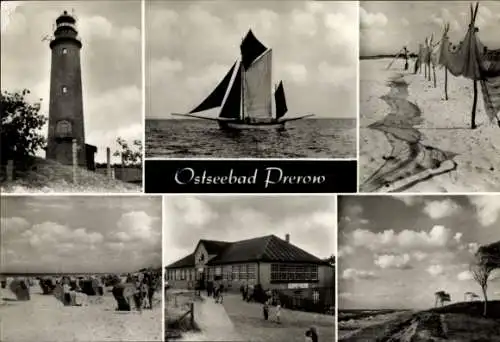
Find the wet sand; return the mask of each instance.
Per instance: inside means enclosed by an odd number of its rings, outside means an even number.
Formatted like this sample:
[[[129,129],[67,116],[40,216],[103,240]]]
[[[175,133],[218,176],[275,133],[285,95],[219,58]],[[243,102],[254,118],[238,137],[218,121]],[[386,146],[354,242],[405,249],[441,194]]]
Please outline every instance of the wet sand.
[[[437,87],[433,88],[433,83],[425,80],[423,74],[414,75],[402,72],[401,63],[397,61],[389,71],[385,69],[390,59],[360,61],[360,182],[362,191],[458,192],[467,191],[500,191],[500,130],[495,123],[490,123],[484,111],[481,96],[479,96],[476,120],[479,128],[470,130],[470,115],[472,96],[472,81],[462,78],[449,77],[448,87],[449,101],[444,101],[442,70],[437,70]]]
[[[41,290],[38,285],[31,287],[31,301],[15,301],[15,297],[9,289],[1,289],[2,302],[0,306],[1,326],[1,341],[29,341],[128,341],[132,340],[157,341],[162,341],[161,292],[157,292],[154,310],[144,310],[140,313],[136,311],[126,312],[115,312],[116,302],[110,292],[106,292],[104,296],[88,296],[83,306],[65,306],[52,295],[43,295]]]

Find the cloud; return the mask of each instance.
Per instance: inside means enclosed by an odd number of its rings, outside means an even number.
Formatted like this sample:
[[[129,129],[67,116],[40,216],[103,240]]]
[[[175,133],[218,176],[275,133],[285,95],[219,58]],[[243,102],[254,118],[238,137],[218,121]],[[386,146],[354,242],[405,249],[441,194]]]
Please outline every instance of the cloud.
[[[289,64],[285,65],[284,69],[289,76],[296,82],[300,84],[307,82],[308,76],[308,72],[306,68],[303,64],[295,63],[287,63]]]
[[[218,218],[218,213],[214,211],[203,201],[197,198],[193,197],[180,197],[170,203],[173,203],[176,211],[171,213],[176,215],[184,222],[189,225],[198,226],[203,226],[209,223],[209,222]]]
[[[473,277],[470,271],[462,271],[457,275],[457,279],[462,281],[471,280],[473,279]]]
[[[16,232],[23,231],[29,228],[30,224],[26,219],[19,217],[3,217],[1,218],[0,219],[0,226],[1,236],[4,237],[10,233],[14,233]]]
[[[417,251],[412,254],[415,259],[419,261],[421,261],[427,258],[428,254],[420,251]]]
[[[422,201],[421,197],[415,196],[401,195],[399,196],[393,196],[392,198],[396,199],[401,201],[408,206],[412,206],[421,202]]]
[[[17,7],[22,5],[24,1],[4,1],[0,3],[1,9],[1,29],[2,35],[6,30],[8,26],[11,31],[19,32],[24,29],[26,22],[25,17],[15,12]],[[18,26],[15,28],[11,27],[14,25]]]
[[[409,254],[405,254],[401,255],[377,255],[373,263],[383,269],[408,269],[412,267],[409,264],[411,258]]]
[[[388,21],[387,17],[382,13],[378,12],[379,13],[372,13],[367,11],[362,7],[359,8],[360,21],[360,25],[362,29],[377,28],[383,27],[387,25]]]
[[[453,235],[451,229],[445,227],[441,225],[436,225],[429,231],[415,231],[405,229],[398,233],[393,230],[385,230],[379,233],[374,233],[365,229],[357,229],[348,235],[349,244],[355,247],[364,247],[374,251],[391,250],[396,249],[408,251],[410,250],[433,249],[440,249],[453,243]]]
[[[126,242],[139,240],[148,241],[154,243],[160,240],[161,236],[154,225],[155,219],[143,211],[134,211],[123,214],[117,223],[117,230],[111,235],[122,241]]]
[[[359,270],[351,268],[347,268],[349,269],[344,270],[342,274],[342,278],[347,280],[348,279],[354,280],[357,279],[373,279],[377,278],[377,277],[374,272],[371,271]]]
[[[430,275],[434,276],[438,276],[444,274],[444,270],[443,266],[436,264],[432,265],[430,265],[426,270]]]
[[[485,227],[493,225],[497,221],[500,214],[500,196],[471,196],[470,199],[471,203],[475,206],[476,210],[476,214],[479,221]]]
[[[479,244],[474,242],[472,243],[468,243],[467,246],[466,246],[469,252],[469,253],[474,254],[476,253],[479,248]]]
[[[440,219],[445,217],[450,216],[457,212],[461,207],[451,199],[446,199],[439,201],[430,201],[425,204],[424,211],[428,216],[434,219]]]
[[[345,245],[339,248],[338,255],[339,257],[343,257],[354,254],[355,250],[353,247],[346,245]]]
[[[54,222],[45,222],[33,225],[30,229],[22,233],[22,237],[26,238],[29,243],[32,247],[41,248],[45,250],[49,250],[53,248],[57,248],[59,243],[77,243],[81,245],[89,245],[99,243],[103,241],[103,235],[96,232],[88,232],[85,228],[71,229],[70,227]]]

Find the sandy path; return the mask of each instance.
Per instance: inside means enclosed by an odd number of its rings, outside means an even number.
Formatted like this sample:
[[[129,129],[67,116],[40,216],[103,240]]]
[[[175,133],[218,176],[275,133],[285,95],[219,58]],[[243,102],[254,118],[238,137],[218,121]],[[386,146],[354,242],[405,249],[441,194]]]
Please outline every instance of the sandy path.
[[[135,312],[115,312],[116,303],[113,297],[108,294],[102,297],[89,297],[89,305],[78,307],[66,307],[53,296],[43,296],[38,287],[33,287],[31,301],[19,302],[7,300],[0,308],[1,318],[0,324],[2,341],[107,341],[123,341],[138,340],[161,341],[161,304],[157,303],[155,310],[145,310],[141,313]],[[9,296],[2,290],[2,297]]]
[[[476,122],[479,128],[470,130],[470,115],[472,96],[472,81],[462,78],[450,77],[448,86],[449,100],[444,102],[442,70],[437,70],[437,87],[424,79],[423,75],[403,73],[405,80],[408,84],[408,92],[407,101],[417,106],[421,114],[421,122],[413,121],[412,125],[421,135],[419,143],[447,153],[454,153],[453,160],[458,164],[455,171],[435,176],[410,187],[405,191],[416,192],[433,191],[440,192],[488,191],[500,191],[500,130],[495,123],[489,123],[483,107],[481,94],[479,95]],[[409,129],[402,123],[408,121],[409,117],[389,117],[388,113],[399,112],[414,112],[415,108],[398,100],[388,103],[386,95],[394,95],[390,81],[387,85],[386,80],[394,79],[394,73],[401,73],[397,62],[390,71],[385,69],[390,60],[362,60],[360,66],[360,182],[364,182],[386,163],[385,157],[391,154],[392,146],[388,140],[386,132],[376,130],[368,127],[378,121],[390,120],[393,124],[399,124],[401,129]],[[409,176],[404,174],[395,174],[396,178],[402,176]],[[416,138],[416,133],[412,131],[412,136]],[[431,162],[436,154],[430,156]]]

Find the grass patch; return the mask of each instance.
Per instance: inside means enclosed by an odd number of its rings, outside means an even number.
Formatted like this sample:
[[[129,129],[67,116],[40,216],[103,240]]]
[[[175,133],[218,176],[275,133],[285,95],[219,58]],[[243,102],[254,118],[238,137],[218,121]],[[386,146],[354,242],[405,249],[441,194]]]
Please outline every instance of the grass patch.
[[[78,168],[77,174],[78,184],[73,184],[73,167],[69,165],[64,165],[52,160],[49,160],[37,157],[30,157],[24,163],[16,162],[14,166],[14,179],[11,183],[6,181],[6,167],[2,166],[0,170],[0,186],[2,192],[40,192],[44,193],[51,192],[141,192],[141,186],[114,179],[110,179],[104,175],[93,172],[83,168]]]

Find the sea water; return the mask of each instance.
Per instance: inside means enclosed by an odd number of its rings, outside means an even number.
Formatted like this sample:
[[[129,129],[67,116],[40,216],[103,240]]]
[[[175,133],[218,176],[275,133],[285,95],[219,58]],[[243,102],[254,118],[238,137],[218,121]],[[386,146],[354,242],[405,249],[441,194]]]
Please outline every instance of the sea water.
[[[229,131],[221,130],[215,121],[188,119],[163,120],[150,119],[146,121],[146,158],[292,158],[356,158],[356,119],[307,119],[294,121],[286,123],[284,130],[260,130],[256,129],[239,131]]]

